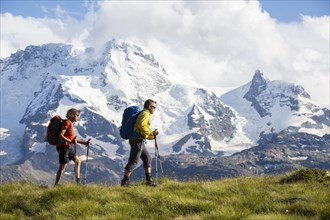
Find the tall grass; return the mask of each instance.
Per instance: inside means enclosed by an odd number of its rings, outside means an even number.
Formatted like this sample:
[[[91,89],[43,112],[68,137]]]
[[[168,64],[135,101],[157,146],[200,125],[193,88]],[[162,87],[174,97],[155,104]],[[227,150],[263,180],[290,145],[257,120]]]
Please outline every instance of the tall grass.
[[[28,183],[0,184],[0,219],[325,219],[330,219],[330,180],[320,181],[311,181],[283,183],[283,179],[289,176],[281,176],[245,177],[203,182],[180,182],[172,180],[163,179],[156,188],[146,186],[142,183],[135,183],[129,187],[93,185],[81,186],[68,184],[55,188],[45,188]]]

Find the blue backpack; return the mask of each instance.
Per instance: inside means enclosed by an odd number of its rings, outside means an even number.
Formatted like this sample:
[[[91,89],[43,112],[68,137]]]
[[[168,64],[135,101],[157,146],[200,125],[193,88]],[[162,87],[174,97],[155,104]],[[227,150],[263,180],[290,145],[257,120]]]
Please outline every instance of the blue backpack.
[[[138,133],[136,132],[134,132],[134,125],[139,114],[142,111],[139,106],[131,106],[129,107],[128,107],[124,110],[123,117],[120,129],[120,136],[124,139],[128,139],[134,136],[139,137]]]

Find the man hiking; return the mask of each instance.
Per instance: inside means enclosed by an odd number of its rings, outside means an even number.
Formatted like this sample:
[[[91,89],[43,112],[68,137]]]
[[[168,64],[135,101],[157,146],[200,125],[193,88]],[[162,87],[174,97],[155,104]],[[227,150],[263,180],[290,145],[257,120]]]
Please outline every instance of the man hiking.
[[[62,141],[57,145],[56,144],[56,148],[59,154],[59,168],[56,175],[56,178],[54,186],[57,186],[60,179],[67,165],[70,161],[71,160],[75,162],[74,167],[75,175],[77,184],[80,184],[80,168],[81,162],[80,158],[76,155],[75,149],[72,149],[71,144],[75,144],[77,143],[82,144],[86,146],[89,142],[90,141],[85,141],[77,139],[74,134],[74,132],[73,123],[78,121],[79,115],[80,117],[80,112],[78,109],[72,108],[67,111],[66,118],[68,119],[63,122],[59,136]]]
[[[153,114],[156,109],[156,101],[149,99],[144,102],[144,108],[138,116],[134,125],[134,131],[135,135],[129,139],[129,143],[131,147],[128,163],[125,167],[124,176],[121,182],[121,186],[128,186],[129,177],[136,166],[140,157],[143,162],[143,166],[145,171],[146,179],[146,185],[151,186],[157,186],[153,181],[151,177],[151,157],[149,154],[145,145],[145,140],[147,139],[151,140],[155,138],[155,136],[159,133],[157,130],[151,131],[149,127],[150,125],[150,115]]]

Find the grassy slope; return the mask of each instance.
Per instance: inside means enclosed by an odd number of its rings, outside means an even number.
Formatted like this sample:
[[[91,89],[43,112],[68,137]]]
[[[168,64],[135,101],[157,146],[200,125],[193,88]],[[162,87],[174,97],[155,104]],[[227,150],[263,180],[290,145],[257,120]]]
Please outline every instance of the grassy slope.
[[[243,177],[216,181],[194,182],[179,182],[165,179],[161,181],[159,187],[153,188],[145,186],[141,183],[136,183],[129,187],[123,187],[117,186],[113,187],[97,185],[79,186],[67,184],[60,187],[47,189],[28,183],[0,184],[0,219],[22,219],[26,218],[37,219],[142,219],[234,219],[330,219],[330,181],[321,182],[313,181],[305,183],[279,183],[283,176],[265,176],[263,177]]]

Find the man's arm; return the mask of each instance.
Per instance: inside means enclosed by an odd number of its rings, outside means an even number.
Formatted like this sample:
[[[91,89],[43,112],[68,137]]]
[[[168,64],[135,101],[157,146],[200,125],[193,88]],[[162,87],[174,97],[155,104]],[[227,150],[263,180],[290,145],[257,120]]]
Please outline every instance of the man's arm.
[[[150,140],[154,139],[154,137],[153,133],[150,129],[149,124],[150,115],[146,112],[142,112],[139,118],[137,118],[141,121],[138,121],[139,125],[139,131],[142,137]]]

